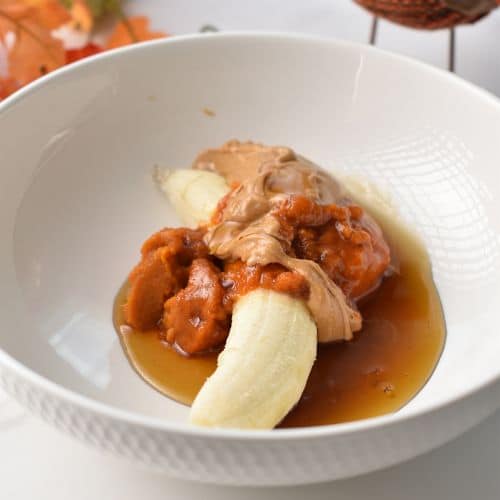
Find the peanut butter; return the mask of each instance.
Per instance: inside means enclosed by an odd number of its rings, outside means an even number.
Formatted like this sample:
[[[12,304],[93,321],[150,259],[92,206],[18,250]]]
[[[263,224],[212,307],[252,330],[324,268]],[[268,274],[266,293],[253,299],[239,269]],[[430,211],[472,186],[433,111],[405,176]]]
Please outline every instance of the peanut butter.
[[[224,176],[229,184],[236,186],[224,201],[214,225],[209,226],[205,239],[210,253],[223,260],[241,260],[251,265],[279,264],[304,276],[309,284],[310,292],[307,304],[316,322],[319,342],[326,342],[351,339],[354,332],[361,329],[362,319],[354,304],[348,300],[342,290],[326,273],[319,264],[311,260],[296,257],[291,249],[290,235],[285,232],[276,213],[277,206],[292,195],[303,196],[318,204],[334,204],[347,206],[351,203],[341,185],[332,177],[308,160],[295,154],[293,150],[285,147],[271,147],[249,142],[230,141],[218,149],[210,149],[202,152],[194,162],[193,168],[211,170]],[[370,244],[376,242],[388,265],[389,259],[389,250],[383,239],[381,230],[373,219],[363,213],[363,226],[371,238]]]

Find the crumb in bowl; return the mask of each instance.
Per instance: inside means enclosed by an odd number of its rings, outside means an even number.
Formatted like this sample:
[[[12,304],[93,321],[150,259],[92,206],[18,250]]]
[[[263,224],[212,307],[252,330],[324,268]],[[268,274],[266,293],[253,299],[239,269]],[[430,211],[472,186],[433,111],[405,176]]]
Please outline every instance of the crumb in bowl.
[[[202,108],[202,113],[206,116],[212,118],[216,116],[216,112],[209,108],[206,107]]]

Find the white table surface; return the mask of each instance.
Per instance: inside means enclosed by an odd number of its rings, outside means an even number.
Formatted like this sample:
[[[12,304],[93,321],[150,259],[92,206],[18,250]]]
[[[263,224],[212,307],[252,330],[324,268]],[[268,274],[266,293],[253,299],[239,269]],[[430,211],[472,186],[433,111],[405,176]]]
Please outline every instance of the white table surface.
[[[0,391],[0,500],[83,500],[188,499],[201,497],[205,500],[286,499],[334,499],[435,500],[500,500],[500,411],[461,437],[439,449],[393,468],[352,479],[310,486],[283,488],[242,488],[210,486],[169,479],[89,448],[58,432],[31,415]],[[195,32],[204,24],[212,24],[223,30],[251,29],[310,33],[364,42],[368,42],[371,18],[349,0],[253,0],[249,2],[241,0],[135,0],[128,7],[130,12],[144,13],[152,17],[154,26],[175,34]],[[492,64],[500,50],[500,10],[475,26],[458,28],[456,68],[459,75],[495,93],[500,96],[500,64]],[[447,67],[448,32],[423,33],[380,22],[376,44],[383,48],[415,57],[441,67]]]

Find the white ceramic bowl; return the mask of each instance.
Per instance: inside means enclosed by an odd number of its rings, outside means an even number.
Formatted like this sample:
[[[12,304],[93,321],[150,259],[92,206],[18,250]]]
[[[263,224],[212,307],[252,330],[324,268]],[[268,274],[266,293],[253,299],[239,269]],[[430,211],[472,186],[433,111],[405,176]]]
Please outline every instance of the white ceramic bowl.
[[[497,313],[500,305],[499,212],[500,106],[496,99],[447,73],[364,46],[327,40],[279,35],[227,34],[183,37],[128,48],[82,62],[41,79],[0,105],[0,317],[0,379],[8,392],[44,419],[85,441],[179,477],[213,482],[251,485],[307,483],[355,475],[400,462],[446,442],[491,413],[500,403],[500,342]],[[110,320],[114,295],[137,258],[140,243],[154,230],[179,223],[151,183],[153,165],[187,166],[198,150],[234,137],[288,145],[326,167],[349,170],[370,177],[390,191],[407,220],[421,233],[429,249],[447,323],[447,341],[440,363],[424,389],[403,410],[387,416],[334,426],[255,432],[196,429],[185,424],[188,409],[159,395],[137,377],[123,356]],[[206,116],[202,108],[215,110],[215,117]]]

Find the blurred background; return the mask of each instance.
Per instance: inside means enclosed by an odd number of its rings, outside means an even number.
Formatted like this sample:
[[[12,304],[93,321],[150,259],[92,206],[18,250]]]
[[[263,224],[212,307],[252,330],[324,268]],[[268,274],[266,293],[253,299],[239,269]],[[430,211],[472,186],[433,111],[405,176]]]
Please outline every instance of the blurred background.
[[[0,98],[5,97],[25,84],[43,74],[65,64],[107,49],[165,35],[173,36],[201,31],[220,30],[224,31],[239,30],[284,31],[319,35],[372,44],[384,49],[416,58],[444,69],[451,69],[464,78],[500,96],[500,65],[496,63],[500,37],[500,11],[497,0],[256,0],[250,2],[236,0],[0,0]]]
[[[169,0],[137,0],[126,3],[127,12],[150,15],[153,26],[177,34],[193,32],[208,24],[223,30],[260,30],[289,31],[333,37],[369,44],[374,16],[351,0],[255,0],[248,2],[233,0],[184,0],[180,2]],[[457,74],[495,93],[500,96],[500,64],[496,63],[500,49],[500,8],[471,25],[459,25],[455,30],[455,70]],[[412,29],[380,18],[376,32],[375,43],[378,47],[419,59],[442,68],[449,68],[450,30],[446,29],[428,31]],[[397,1],[382,1],[378,4],[397,4]],[[435,4],[440,2],[432,1],[428,4]],[[416,1],[421,4],[426,2]]]

